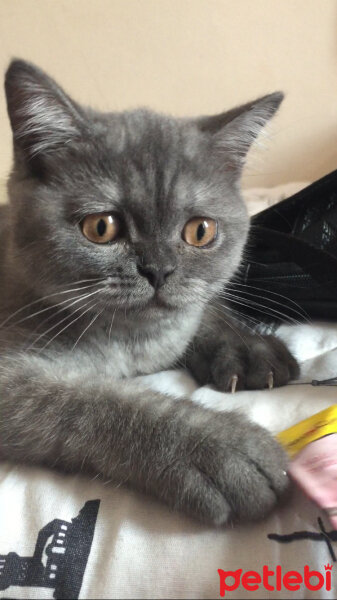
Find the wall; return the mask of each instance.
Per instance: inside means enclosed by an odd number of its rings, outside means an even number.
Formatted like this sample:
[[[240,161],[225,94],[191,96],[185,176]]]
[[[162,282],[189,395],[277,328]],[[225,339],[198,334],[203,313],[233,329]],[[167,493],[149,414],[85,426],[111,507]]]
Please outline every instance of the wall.
[[[217,112],[271,91],[282,88],[287,95],[280,113],[273,122],[265,148],[252,153],[244,179],[244,186],[273,185],[292,180],[312,180],[337,167],[337,0],[14,0],[0,0],[0,74],[4,72],[10,58],[16,56],[31,60],[47,70],[77,99],[101,109],[120,109],[142,104],[179,115],[192,115]],[[11,157],[11,140],[4,99],[1,94],[0,105],[0,179],[8,173]]]

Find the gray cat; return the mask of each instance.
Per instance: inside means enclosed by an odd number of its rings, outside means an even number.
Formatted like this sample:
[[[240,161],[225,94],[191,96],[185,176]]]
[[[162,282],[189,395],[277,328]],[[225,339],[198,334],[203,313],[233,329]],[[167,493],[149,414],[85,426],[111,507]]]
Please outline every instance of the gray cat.
[[[287,489],[286,460],[282,449],[264,429],[234,412],[216,413],[193,404],[188,398],[180,400],[142,388],[131,378],[179,365],[187,366],[200,384],[212,383],[220,390],[265,388],[272,378],[276,387],[297,376],[299,366],[284,345],[272,336],[261,336],[237,329],[237,321],[231,321],[219,303],[229,281],[239,265],[247,235],[249,222],[238,188],[244,159],[252,142],[283,101],[279,92],[214,117],[176,119],[143,109],[119,113],[102,114],[78,105],[49,77],[33,65],[15,59],[6,73],[5,89],[14,142],[14,165],[8,185],[10,203],[0,210],[0,434],[2,458],[55,467],[70,472],[84,472],[131,485],[198,519],[220,525],[231,519],[263,518]]]

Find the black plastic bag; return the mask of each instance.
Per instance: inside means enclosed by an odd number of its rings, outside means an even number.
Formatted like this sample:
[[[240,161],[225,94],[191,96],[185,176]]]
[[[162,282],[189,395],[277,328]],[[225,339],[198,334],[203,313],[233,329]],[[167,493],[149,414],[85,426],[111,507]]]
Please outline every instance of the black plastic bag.
[[[298,322],[309,318],[337,320],[337,170],[285,200],[253,216],[251,220],[251,230],[246,249],[245,258],[239,273],[233,280],[231,291],[237,297],[226,303],[242,314],[263,322]]]

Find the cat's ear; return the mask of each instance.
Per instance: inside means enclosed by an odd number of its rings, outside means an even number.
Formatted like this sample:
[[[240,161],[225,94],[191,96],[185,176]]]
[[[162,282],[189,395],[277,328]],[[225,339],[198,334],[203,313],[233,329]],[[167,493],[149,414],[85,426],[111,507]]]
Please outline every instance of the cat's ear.
[[[36,66],[21,60],[13,60],[9,66],[5,78],[5,87],[9,117],[13,133],[14,149],[32,166],[43,157],[60,151],[75,139],[81,137],[85,124],[83,113],[78,105],[70,99],[57,83]]]
[[[282,92],[275,92],[251,102],[215,116],[197,118],[196,124],[199,130],[211,136],[211,142],[212,146],[216,152],[220,153],[227,166],[236,171],[240,172],[244,164],[246,155],[250,147],[266,124],[279,108],[284,96]]]

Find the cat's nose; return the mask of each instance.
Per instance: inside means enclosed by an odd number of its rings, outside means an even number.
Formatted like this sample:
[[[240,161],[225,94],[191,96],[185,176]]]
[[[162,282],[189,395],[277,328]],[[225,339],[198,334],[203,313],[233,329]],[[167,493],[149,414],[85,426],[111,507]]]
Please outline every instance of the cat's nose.
[[[174,272],[176,266],[167,266],[162,268],[158,268],[150,265],[142,265],[138,264],[137,267],[138,272],[143,276],[147,278],[149,282],[153,287],[156,290],[163,286],[168,276]]]

